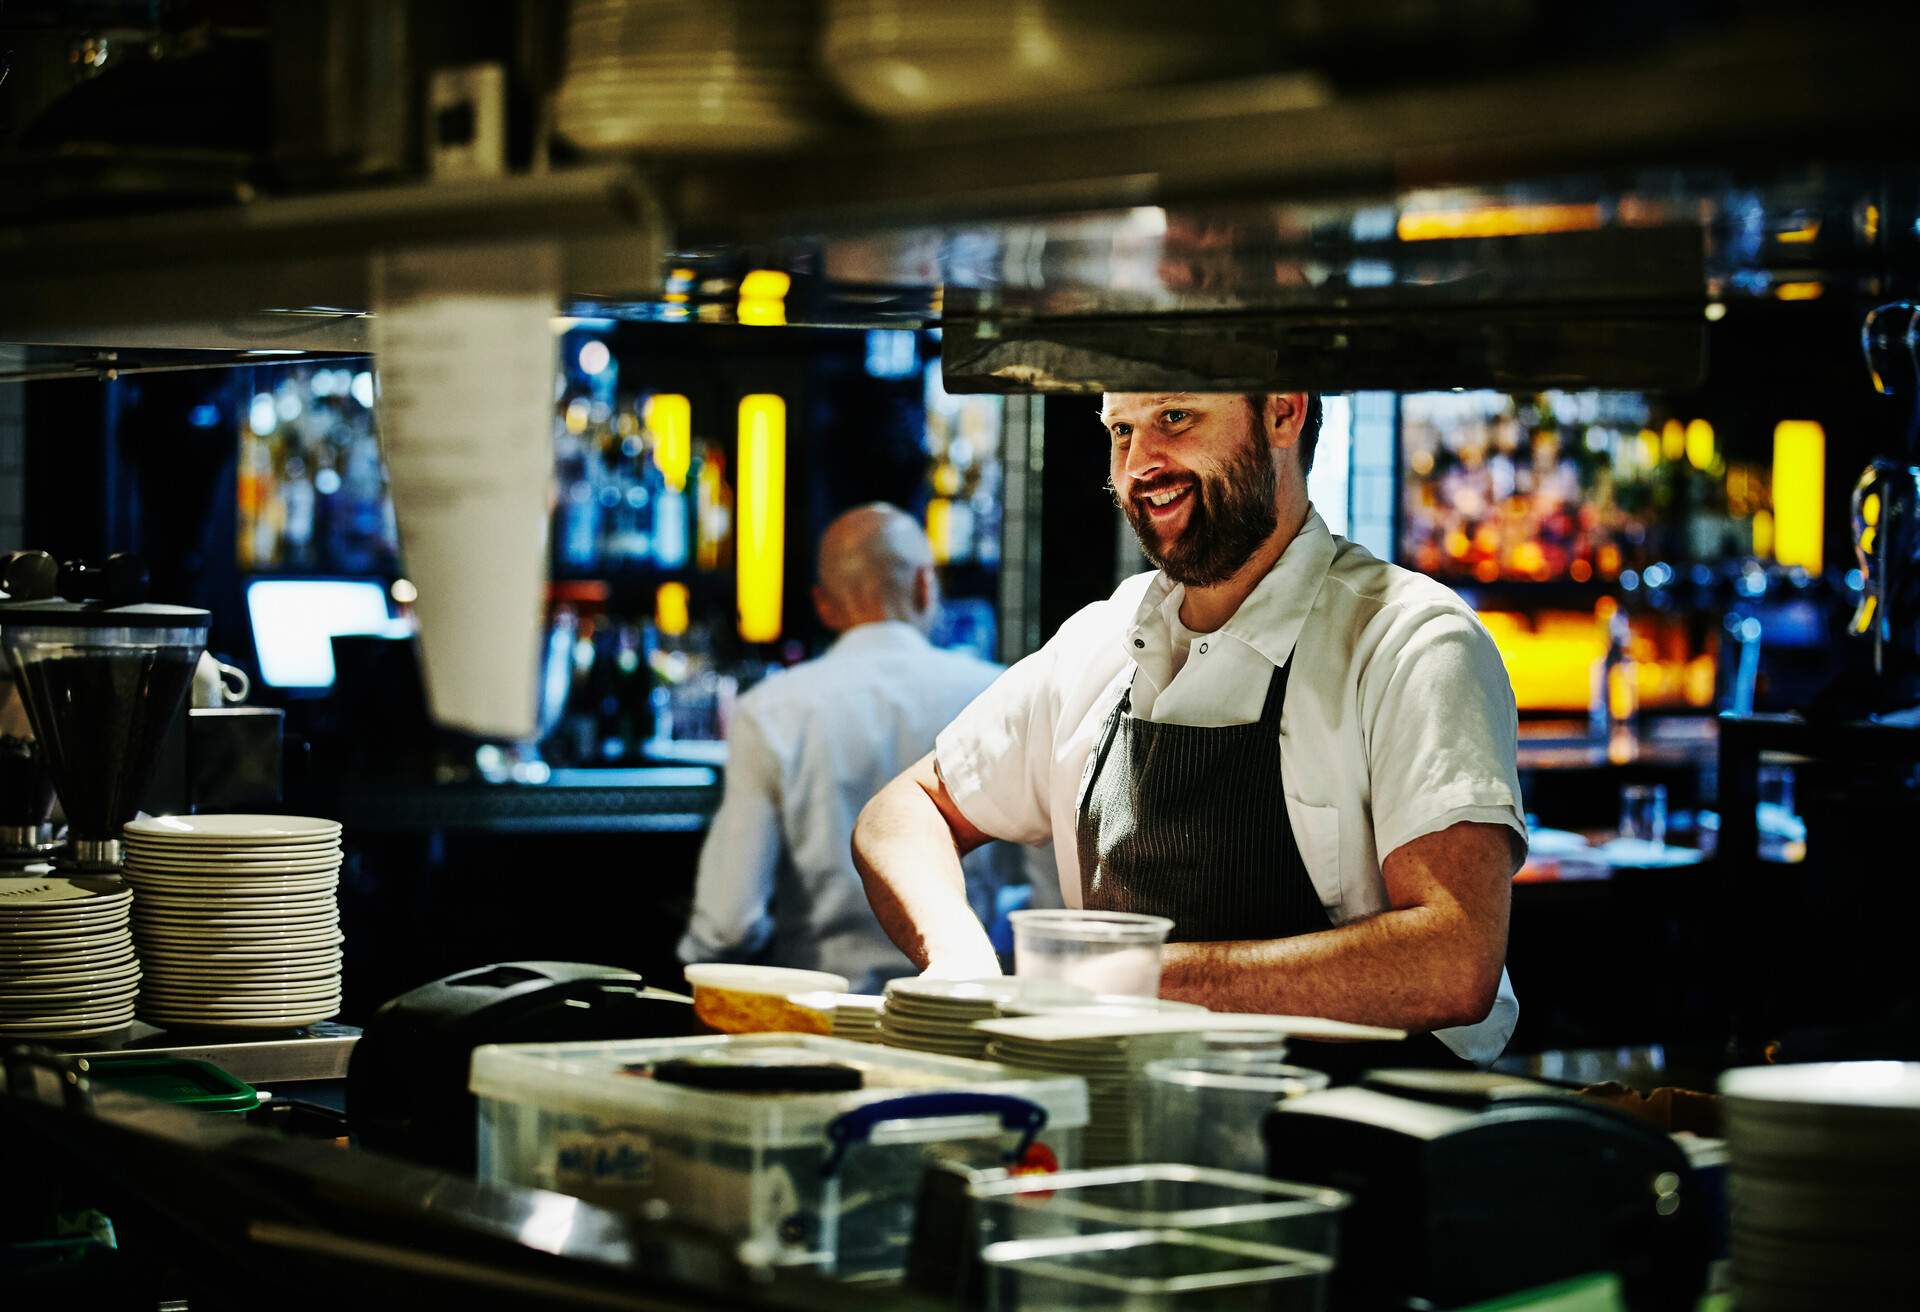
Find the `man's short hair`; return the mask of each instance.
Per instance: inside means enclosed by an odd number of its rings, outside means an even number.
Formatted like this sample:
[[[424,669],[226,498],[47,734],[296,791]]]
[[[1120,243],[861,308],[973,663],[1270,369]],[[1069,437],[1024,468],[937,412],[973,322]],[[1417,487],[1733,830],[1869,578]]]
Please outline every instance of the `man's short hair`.
[[[1323,413],[1321,394],[1316,391],[1307,394],[1307,411],[1301,427],[1298,444],[1303,477],[1310,472],[1322,425]],[[1256,427],[1264,426],[1264,412],[1267,393],[1245,395],[1255,420]]]

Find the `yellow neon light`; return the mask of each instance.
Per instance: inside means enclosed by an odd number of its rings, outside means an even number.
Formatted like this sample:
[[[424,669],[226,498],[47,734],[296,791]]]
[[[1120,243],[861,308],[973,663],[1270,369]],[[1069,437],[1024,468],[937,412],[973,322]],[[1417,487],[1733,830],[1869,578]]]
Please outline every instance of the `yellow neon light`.
[[[647,401],[645,409],[645,424],[654,437],[653,461],[670,489],[681,492],[685,489],[691,463],[691,415],[689,398],[679,394],[656,394]]]
[[[1651,469],[1659,463],[1661,454],[1660,437],[1650,429],[1642,429],[1638,435],[1638,442],[1641,466]]]
[[[1864,597],[1849,626],[1851,633],[1858,636],[1871,632],[1877,609],[1878,594],[1869,592]]]
[[[1696,469],[1707,470],[1712,466],[1715,452],[1714,432],[1710,424],[1703,419],[1695,419],[1688,424],[1685,430],[1685,450],[1687,459]]]
[[[1399,240],[1407,242],[1453,238],[1500,237],[1592,230],[1602,227],[1603,218],[1600,206],[1592,204],[1564,204],[1556,205],[1494,205],[1452,210],[1412,211],[1401,214],[1395,227]]]
[[[1814,242],[1818,237],[1821,230],[1821,222],[1816,219],[1794,229],[1777,234],[1777,241],[1787,244],[1806,244]]]
[[[951,520],[952,502],[945,498],[931,498],[928,503],[926,517],[926,529],[932,555],[935,564],[946,564],[951,558]]]
[[[748,642],[771,642],[780,638],[784,555],[784,493],[786,426],[786,404],[781,396],[755,393],[742,398],[738,411],[739,452],[737,549],[736,564],[740,637]]]
[[[1686,448],[1686,429],[1677,418],[1668,420],[1663,427],[1661,436],[1662,456],[1667,462],[1678,461],[1684,457]]]
[[[1753,554],[1759,558],[1769,558],[1774,552],[1774,520],[1771,513],[1764,508],[1755,511],[1752,520]]]
[[[1785,301],[1809,301],[1819,299],[1824,291],[1823,283],[1815,281],[1780,283],[1775,290],[1775,298]]]
[[[1825,435],[1822,426],[1812,421],[1786,420],[1777,425],[1774,436],[1772,486],[1774,509],[1774,554],[1781,564],[1802,566],[1817,574],[1823,565]]]
[[[677,582],[666,582],[657,589],[655,623],[660,633],[669,636],[678,636],[686,633],[690,623],[689,589],[685,584]]]
[[[1877,525],[1879,520],[1881,505],[1880,499],[1877,493],[1870,493],[1862,499],[1860,514],[1864,524],[1871,527]]]
[[[791,286],[791,277],[782,271],[761,269],[749,272],[741,281],[737,316],[739,324],[756,326],[780,326],[786,323],[784,299]]]

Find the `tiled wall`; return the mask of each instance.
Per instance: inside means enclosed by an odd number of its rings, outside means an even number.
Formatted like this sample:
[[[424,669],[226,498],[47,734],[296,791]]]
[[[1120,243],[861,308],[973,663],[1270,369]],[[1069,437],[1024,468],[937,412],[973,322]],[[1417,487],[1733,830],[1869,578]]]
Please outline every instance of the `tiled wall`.
[[[23,466],[25,443],[24,415],[25,385],[0,382],[0,551],[19,549],[24,545],[24,471]],[[0,374],[17,367],[21,361],[21,352],[16,348],[0,347]]]

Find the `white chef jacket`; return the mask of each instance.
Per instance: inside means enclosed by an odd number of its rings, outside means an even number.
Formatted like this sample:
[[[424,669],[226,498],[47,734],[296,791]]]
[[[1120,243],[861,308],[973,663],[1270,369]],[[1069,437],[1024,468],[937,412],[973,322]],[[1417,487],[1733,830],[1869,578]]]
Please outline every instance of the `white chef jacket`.
[[[770,676],[738,700],[730,722],[728,763],[723,796],[700,856],[692,917],[677,952],[685,962],[751,959],[765,964],[826,970],[846,976],[858,991],[874,991],[887,979],[917,973],[879,927],[851,858],[851,836],[859,811],[878,790],[931,749],[938,730],[1002,673],[999,666],[933,647],[913,625],[880,621],[847,630],[822,657]],[[969,894],[983,911],[1019,853],[993,844],[967,859]]]
[[[947,789],[964,816],[990,836],[1030,843],[1052,840],[1065,903],[1080,905],[1081,877],[1076,838],[1078,794],[1089,754],[1130,677],[1133,715],[1156,722],[1214,726],[1257,722],[1273,668],[1292,659],[1280,730],[1284,803],[1307,873],[1336,926],[1388,910],[1383,856],[1414,839],[1464,821],[1506,825],[1526,841],[1516,764],[1517,712],[1503,661],[1478,618],[1452,591],[1426,577],[1380,561],[1358,545],[1333,535],[1312,511],[1272,570],[1217,632],[1195,636],[1176,669],[1175,625],[1184,590],[1157,572],[1130,577],[1106,600],[1075,613],[1040,651],[1019,662],[939,735],[936,757]],[[1436,1032],[1454,1052],[1473,1062],[1488,1063],[1505,1047],[1519,1012],[1504,970],[1496,1002],[1483,1022]]]

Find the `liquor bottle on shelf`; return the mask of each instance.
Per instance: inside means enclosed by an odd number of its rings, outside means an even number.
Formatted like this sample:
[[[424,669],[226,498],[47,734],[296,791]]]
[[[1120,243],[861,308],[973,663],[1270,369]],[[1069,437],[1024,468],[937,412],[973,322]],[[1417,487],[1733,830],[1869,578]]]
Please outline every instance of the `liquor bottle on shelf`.
[[[1625,612],[1616,605],[1605,618],[1608,636],[1604,655],[1595,662],[1590,707],[1590,733],[1596,737],[1610,737],[1614,731],[1631,725],[1638,711],[1637,673],[1631,653],[1631,632]]]

